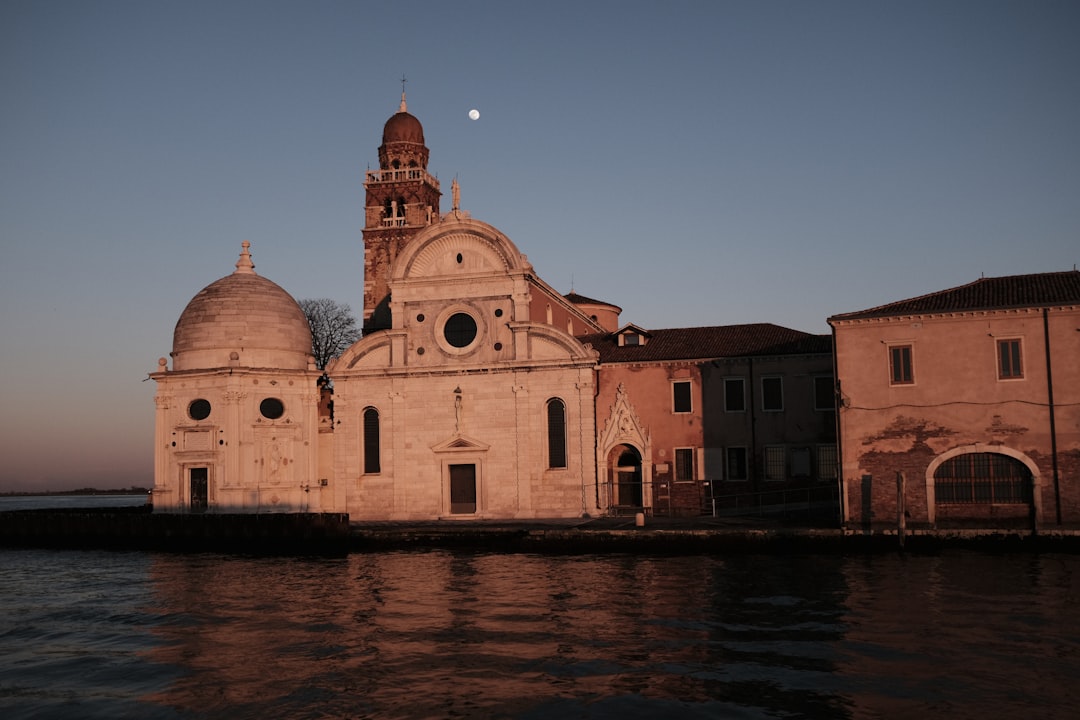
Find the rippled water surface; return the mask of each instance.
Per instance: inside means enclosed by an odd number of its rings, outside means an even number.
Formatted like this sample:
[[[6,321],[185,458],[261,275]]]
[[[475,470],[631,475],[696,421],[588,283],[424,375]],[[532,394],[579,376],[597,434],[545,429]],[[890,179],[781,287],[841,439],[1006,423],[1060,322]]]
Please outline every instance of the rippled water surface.
[[[432,552],[357,554],[338,559],[0,550],[0,718],[578,718],[910,718],[1073,717],[1080,700],[1080,557],[1062,555],[986,555],[956,552],[936,557],[739,556],[735,557],[549,556]]]

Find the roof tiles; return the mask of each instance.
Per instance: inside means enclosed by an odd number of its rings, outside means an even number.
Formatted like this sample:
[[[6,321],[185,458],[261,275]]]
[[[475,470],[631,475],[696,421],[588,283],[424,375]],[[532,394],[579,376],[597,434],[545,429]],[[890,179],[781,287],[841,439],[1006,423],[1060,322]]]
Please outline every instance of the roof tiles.
[[[767,323],[737,325],[649,330],[646,344],[618,346],[618,333],[600,333],[583,336],[578,339],[592,345],[600,354],[600,363],[619,363],[711,359],[739,357],[801,354],[826,354],[831,352],[831,336],[811,334]]]
[[[860,311],[831,316],[830,320],[848,320],[868,318],[984,310],[1026,308],[1080,303],[1080,270],[1061,272],[1021,275],[980,279],[965,285]]]

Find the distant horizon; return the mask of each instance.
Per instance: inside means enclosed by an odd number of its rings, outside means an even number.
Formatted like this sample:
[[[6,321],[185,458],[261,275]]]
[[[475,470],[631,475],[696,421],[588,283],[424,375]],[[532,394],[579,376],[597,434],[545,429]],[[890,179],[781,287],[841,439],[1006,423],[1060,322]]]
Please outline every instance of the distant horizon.
[[[153,483],[146,486],[135,486],[111,488],[84,487],[58,490],[38,489],[27,491],[16,491],[0,490],[0,497],[46,496],[50,495],[103,494],[128,494],[135,495],[148,493],[153,487]]]

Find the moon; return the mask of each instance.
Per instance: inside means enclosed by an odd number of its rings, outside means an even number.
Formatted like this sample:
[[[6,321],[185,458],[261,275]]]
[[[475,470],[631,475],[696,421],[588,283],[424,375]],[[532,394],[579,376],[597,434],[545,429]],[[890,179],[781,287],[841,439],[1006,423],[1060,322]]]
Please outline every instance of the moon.
[[[480,112],[476,109],[471,109],[468,113],[468,117],[472,120],[477,120],[480,116]]]

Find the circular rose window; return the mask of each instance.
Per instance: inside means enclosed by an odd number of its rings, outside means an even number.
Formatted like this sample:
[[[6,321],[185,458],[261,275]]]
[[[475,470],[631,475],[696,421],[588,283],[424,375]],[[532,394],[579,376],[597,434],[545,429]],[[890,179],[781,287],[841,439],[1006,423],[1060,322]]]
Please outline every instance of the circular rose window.
[[[197,421],[206,419],[211,414],[211,404],[206,399],[196,399],[189,404],[188,409],[189,417]]]
[[[276,398],[265,398],[260,404],[260,411],[264,418],[273,420],[281,417],[284,412],[284,407],[282,402]]]
[[[449,345],[455,348],[464,348],[470,345],[477,337],[477,325],[475,320],[470,314],[458,312],[452,315],[447,320],[444,327],[444,337]]]

